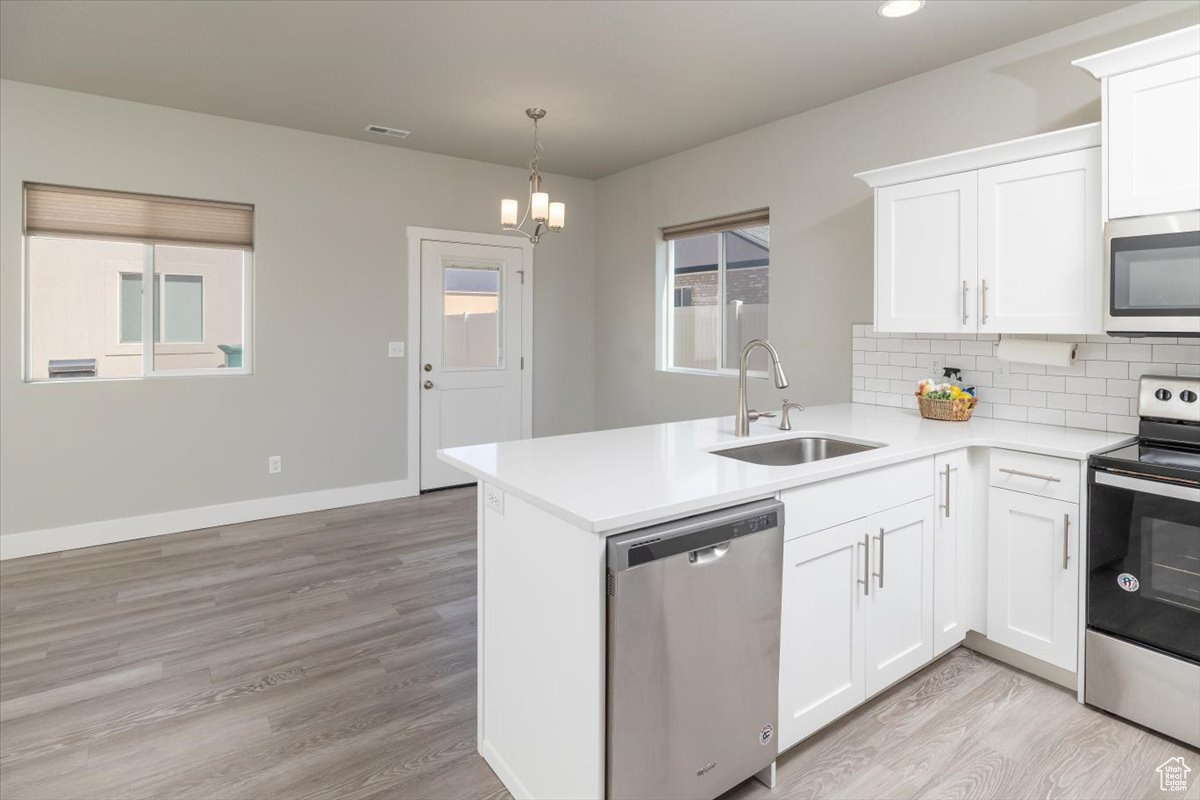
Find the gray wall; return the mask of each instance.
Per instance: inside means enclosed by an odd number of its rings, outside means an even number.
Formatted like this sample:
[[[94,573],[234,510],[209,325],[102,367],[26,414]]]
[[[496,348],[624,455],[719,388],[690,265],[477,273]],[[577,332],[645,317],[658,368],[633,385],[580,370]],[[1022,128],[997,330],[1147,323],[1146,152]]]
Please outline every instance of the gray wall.
[[[18,83],[0,81],[0,483],[0,532],[7,533],[299,492],[397,480],[406,478],[406,359],[386,359],[386,341],[407,338],[406,225],[497,232],[499,198],[523,192],[527,171]],[[27,180],[256,203],[254,376],[224,378],[172,378],[59,385],[22,383],[22,287],[21,181]],[[535,257],[535,434],[545,435],[593,428],[592,305],[594,182],[549,176],[546,187],[568,203],[568,230],[539,244]],[[283,455],[284,473],[267,476],[266,457]]]
[[[851,176],[854,172],[1100,120],[1099,82],[1070,64],[1072,59],[1200,22],[1197,3],[1154,3],[1142,4],[773,123],[599,180],[597,198],[596,306],[597,422],[602,427],[731,414],[735,407],[736,379],[663,373],[655,370],[655,244],[659,227],[765,206],[771,207],[771,332],[793,385],[781,393],[765,381],[754,381],[750,391],[752,407],[776,406],[782,396],[808,404],[850,400],[850,324],[872,317],[872,195],[868,187]]]

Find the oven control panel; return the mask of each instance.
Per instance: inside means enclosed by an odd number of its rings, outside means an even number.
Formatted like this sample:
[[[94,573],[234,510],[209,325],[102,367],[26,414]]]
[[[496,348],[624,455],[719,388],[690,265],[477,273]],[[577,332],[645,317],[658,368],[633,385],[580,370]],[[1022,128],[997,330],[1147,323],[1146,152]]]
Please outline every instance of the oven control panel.
[[[1200,378],[1166,376],[1144,375],[1140,380],[1138,407],[1139,416],[1143,418],[1185,422],[1200,423]]]

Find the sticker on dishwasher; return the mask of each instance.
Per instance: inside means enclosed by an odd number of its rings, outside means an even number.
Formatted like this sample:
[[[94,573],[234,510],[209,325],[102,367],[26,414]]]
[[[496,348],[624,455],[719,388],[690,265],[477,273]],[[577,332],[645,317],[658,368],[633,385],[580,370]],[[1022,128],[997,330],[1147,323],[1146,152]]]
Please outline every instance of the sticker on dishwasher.
[[[770,743],[773,737],[773,733],[774,729],[773,725],[768,723],[762,729],[759,736],[761,745],[766,745]]]
[[[1138,591],[1140,584],[1138,578],[1130,573],[1120,573],[1117,578],[1118,585],[1124,590],[1128,592],[1134,592]]]

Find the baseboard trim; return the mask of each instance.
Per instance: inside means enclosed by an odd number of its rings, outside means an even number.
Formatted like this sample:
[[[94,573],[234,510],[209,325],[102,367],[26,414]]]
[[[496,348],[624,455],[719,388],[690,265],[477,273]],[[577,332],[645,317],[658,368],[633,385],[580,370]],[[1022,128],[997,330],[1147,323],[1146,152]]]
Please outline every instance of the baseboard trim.
[[[1064,687],[1074,692],[1077,688],[1078,678],[1076,673],[1025,654],[1001,644],[992,641],[975,631],[968,631],[962,645],[967,648]]]
[[[50,553],[225,525],[412,496],[419,493],[407,480],[399,480],[233,502],[67,526],[0,535],[0,560]]]

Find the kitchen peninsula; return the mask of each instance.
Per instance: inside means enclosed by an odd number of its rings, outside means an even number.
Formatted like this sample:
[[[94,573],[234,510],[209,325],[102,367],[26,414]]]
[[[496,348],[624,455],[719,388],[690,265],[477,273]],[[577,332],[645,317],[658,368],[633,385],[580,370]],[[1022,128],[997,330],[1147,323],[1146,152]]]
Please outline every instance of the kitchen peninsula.
[[[915,411],[855,404],[819,406],[793,416],[793,431],[783,432],[766,418],[752,424],[749,437],[735,437],[733,417],[724,417],[447,449],[439,457],[479,480],[478,541],[478,749],[516,798],[603,798],[606,785],[606,546],[608,536],[770,497],[783,500],[785,526],[778,732],[773,741],[780,752],[963,641],[968,631],[984,636],[1015,664],[1074,688],[1077,683],[1078,600],[1087,455],[1133,440],[1128,435],[978,418],[961,424],[922,419]],[[875,599],[851,579],[820,601],[821,616],[839,623],[813,626],[808,586],[829,583],[828,565],[804,551],[829,540],[821,556],[845,552],[854,566],[865,530],[878,528],[878,568],[881,574],[885,527],[891,568],[885,596],[880,574]],[[719,451],[751,444],[807,438],[834,439],[870,449],[792,466],[766,466],[722,456]],[[1028,602],[990,608],[1008,578],[1007,567],[1024,559],[1045,560],[1021,590]],[[1018,504],[1028,497],[1053,506],[1037,536],[1012,532],[1011,518],[1029,511],[1005,506],[1012,497]],[[1048,603],[1055,611],[1054,629],[1040,630],[1030,619],[1044,617]],[[864,607],[881,596],[892,598],[883,612]],[[869,614],[884,614],[872,641]]]

